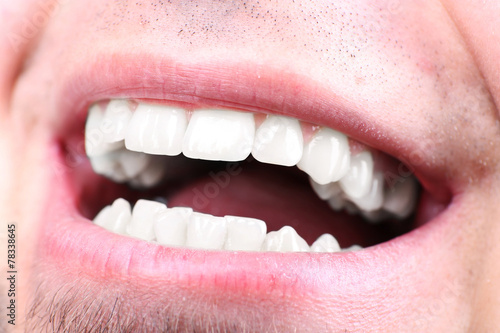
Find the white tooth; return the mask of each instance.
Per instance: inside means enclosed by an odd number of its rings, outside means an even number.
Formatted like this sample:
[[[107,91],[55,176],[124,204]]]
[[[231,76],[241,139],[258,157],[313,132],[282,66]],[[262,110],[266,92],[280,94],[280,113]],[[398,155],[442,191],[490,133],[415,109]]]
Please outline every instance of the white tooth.
[[[314,252],[338,252],[341,250],[338,241],[330,234],[322,234],[311,246],[311,251]]]
[[[342,252],[355,252],[363,249],[364,248],[359,245],[355,244],[347,248],[342,249]]]
[[[105,226],[107,225],[108,219],[111,213],[111,206],[109,205],[107,206],[106,206],[97,214],[93,220],[93,223],[99,226],[107,229]]]
[[[131,217],[131,211],[130,204],[125,200],[121,198],[117,198],[111,206],[107,206],[98,214],[94,220],[95,224],[115,233],[121,234],[125,234],[125,229],[130,221]]]
[[[128,201],[122,198],[117,198],[111,206],[111,212],[109,216],[109,223],[107,229],[116,233],[121,234],[126,234],[126,226],[130,223],[131,217],[131,207]]]
[[[305,145],[303,155],[297,166],[312,177],[318,183],[324,185],[338,180],[346,174],[349,169],[350,151],[347,137],[342,133],[326,128],[322,128],[314,135],[310,142]]]
[[[126,181],[128,178],[123,170],[119,161],[122,151],[118,150],[116,151],[110,152],[104,155],[96,156],[89,157],[90,162],[94,172],[101,175],[105,176],[111,179],[116,182],[120,183]]]
[[[382,173],[376,173],[373,177],[370,191],[364,196],[360,198],[354,198],[347,196],[348,199],[355,204],[359,209],[366,211],[373,211],[377,210],[383,206],[384,200],[384,178]]]
[[[186,246],[195,248],[206,249],[222,249],[226,238],[227,230],[226,221],[224,218],[195,212],[191,214],[187,228],[187,235]]]
[[[254,140],[255,128],[255,123],[253,114],[245,112],[241,112],[220,110],[201,110],[194,111],[190,120],[184,137],[183,148],[183,152],[185,156],[196,159],[234,161],[240,161],[245,159],[250,154]]]
[[[176,207],[172,208],[168,208],[156,214],[156,220],[154,224],[154,229],[157,241],[159,243],[163,245],[176,246],[184,246],[186,243],[187,226],[189,218],[193,211],[191,208],[185,207]]]
[[[314,191],[318,196],[319,198],[323,200],[327,200],[334,196],[336,196],[340,194],[341,193],[341,189],[338,183],[334,182],[326,184],[323,185],[316,182],[310,177],[309,176],[309,180],[312,187]]]
[[[373,161],[372,154],[368,151],[364,151],[350,158],[352,159],[348,173],[340,179],[340,185],[345,194],[351,198],[360,198],[368,194],[371,188],[373,175]]]
[[[112,131],[113,124],[108,121],[103,121],[103,112],[98,104],[94,104],[89,110],[85,128],[85,149],[88,157],[92,157],[106,154],[113,151],[121,149],[123,146],[123,142],[117,142],[109,143],[105,141],[104,137]]]
[[[185,110],[180,108],[140,103],[134,113],[128,127],[125,139],[125,144],[128,149],[136,151],[140,151],[151,154],[170,155],[180,155],[182,148],[182,144],[187,125],[187,118]]]
[[[403,219],[407,217],[411,214],[415,207],[417,199],[417,181],[413,178],[407,178],[400,182],[398,181],[392,188],[388,188],[385,195],[386,195],[383,207],[385,210],[393,214],[399,218]]]
[[[328,204],[333,210],[338,211],[340,211],[345,208],[346,202],[342,196],[338,195],[335,195],[328,199]]]
[[[128,124],[132,116],[132,112],[129,105],[128,101],[124,100],[111,100],[108,104],[104,113],[103,122],[110,124],[111,130],[103,135],[106,142],[114,142],[124,140]]]
[[[130,151],[125,149],[120,153],[119,162],[122,169],[129,179],[133,178],[140,174],[144,170],[146,169],[152,158],[152,156],[144,153],[139,153],[134,151]]]
[[[227,224],[227,237],[224,248],[227,250],[238,251],[259,251],[266,236],[267,227],[264,221],[252,218],[248,218],[235,216],[225,216]]]
[[[310,250],[310,249],[306,241],[298,235],[294,228],[287,226],[283,226],[279,231],[269,232],[266,236],[262,245],[261,251],[266,251],[291,252],[306,252]]]
[[[166,206],[158,202],[140,199],[135,203],[132,213],[132,217],[129,225],[127,226],[126,231],[130,236],[136,237],[147,241],[151,241],[155,239],[154,225],[156,214],[161,211],[166,209]]]
[[[258,161],[266,163],[287,166],[292,166],[297,164],[302,157],[303,147],[303,139],[301,127],[298,120],[286,117],[278,116],[268,116],[261,126],[256,131],[252,154]]]
[[[129,183],[132,187],[139,188],[148,188],[156,185],[160,183],[165,173],[165,166],[164,159],[159,156],[153,156],[149,155],[152,159],[144,170],[143,170],[133,179]]]

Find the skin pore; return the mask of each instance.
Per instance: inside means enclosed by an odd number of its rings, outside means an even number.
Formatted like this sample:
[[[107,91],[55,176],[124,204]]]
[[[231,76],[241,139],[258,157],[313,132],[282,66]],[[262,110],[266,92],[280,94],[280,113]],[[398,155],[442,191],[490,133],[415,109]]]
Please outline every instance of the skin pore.
[[[1,2],[0,17],[7,28],[0,41],[0,152],[3,157],[0,163],[0,217],[6,224],[16,222],[18,251],[18,323],[14,331],[46,331],[54,321],[59,331],[92,331],[107,327],[147,331],[167,327],[175,331],[273,331],[395,331],[495,332],[500,329],[500,264],[500,235],[498,199],[500,195],[500,128],[498,106],[500,102],[500,42],[498,33],[500,6],[491,1],[479,4],[468,1],[306,1],[173,1],[156,2],[116,1],[59,1],[51,2],[35,1]],[[398,286],[396,291],[373,290],[358,296],[328,286],[309,288],[304,282],[304,294],[278,296],[227,290],[227,295],[160,280],[151,283],[120,280],[120,274],[111,277],[95,274],[89,265],[76,268],[72,262],[57,263],[49,258],[44,240],[47,210],[52,194],[54,138],[63,137],[70,127],[68,118],[82,118],[82,98],[94,100],[108,90],[132,98],[140,92],[154,90],[164,82],[196,77],[234,86],[233,98],[244,99],[246,93],[266,102],[266,97],[254,92],[264,86],[277,95],[284,90],[283,98],[264,103],[267,108],[290,116],[329,126],[391,155],[406,160],[418,152],[422,162],[416,166],[418,175],[443,198],[450,195],[450,228],[435,227],[410,258],[401,258],[401,271],[387,272],[387,284]],[[177,95],[222,104],[222,99],[194,79],[192,89]],[[297,86],[297,99],[311,99],[319,108],[306,110],[288,107],[296,101],[288,94]],[[351,281],[339,271],[317,271],[319,277],[339,275],[339,280]],[[331,103],[343,106],[326,110],[320,106]],[[184,298],[183,308],[175,307]]]

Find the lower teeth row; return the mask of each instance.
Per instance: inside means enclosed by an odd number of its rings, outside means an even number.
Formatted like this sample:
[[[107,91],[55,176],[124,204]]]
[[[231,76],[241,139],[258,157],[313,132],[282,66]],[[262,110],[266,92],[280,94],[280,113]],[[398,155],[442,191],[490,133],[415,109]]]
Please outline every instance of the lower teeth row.
[[[284,226],[280,230],[267,233],[267,227],[264,221],[252,218],[233,216],[218,217],[207,214],[193,212],[192,208],[182,207],[167,208],[164,204],[154,201],[138,199],[132,211],[130,204],[124,199],[120,198],[115,200],[113,204],[102,209],[94,219],[95,224],[115,233],[133,237],[167,246],[183,247],[212,250],[250,251],[305,252],[328,252],[351,251],[361,248],[356,245],[342,250],[334,237],[329,234],[323,234],[310,246],[291,226]]]

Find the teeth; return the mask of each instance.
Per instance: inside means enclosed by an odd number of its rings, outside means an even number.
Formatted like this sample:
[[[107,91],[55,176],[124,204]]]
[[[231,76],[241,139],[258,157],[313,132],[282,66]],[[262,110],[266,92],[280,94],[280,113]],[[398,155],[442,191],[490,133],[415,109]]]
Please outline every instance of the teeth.
[[[98,214],[94,220],[94,223],[108,230],[118,234],[125,234],[126,227],[129,223],[131,219],[131,208],[129,202],[121,198],[117,198],[111,206],[107,206]]]
[[[157,242],[164,245],[175,246],[184,246],[186,242],[187,225],[190,217],[193,212],[192,208],[180,207],[174,207],[159,212],[156,216],[156,220],[154,224],[154,229],[156,236]]]
[[[227,224],[227,237],[225,245],[225,250],[240,251],[259,251],[266,236],[267,227],[265,222],[257,219],[232,216],[225,216]]]
[[[90,108],[86,122],[85,135],[85,146],[86,152],[89,157],[104,155],[105,154],[122,148],[122,143],[120,142],[109,143],[105,141],[105,135],[107,135],[113,131],[113,124],[108,121],[104,122],[103,119],[104,116],[100,106],[97,103]]]
[[[151,105],[140,103],[135,111],[129,124],[125,138],[125,144],[127,149],[152,154],[170,155],[172,156],[180,154],[182,150],[182,143],[187,125],[187,121],[186,112],[182,109],[156,105]]]
[[[322,234],[311,246],[311,251],[314,252],[338,252],[341,250],[339,245],[337,241],[332,235],[328,234]]]
[[[337,182],[326,184],[323,185],[316,182],[311,178],[309,178],[311,186],[320,199],[325,200],[327,200],[331,198],[331,197],[338,196],[342,191],[340,187]]]
[[[392,189],[388,189],[386,192],[386,198],[382,207],[387,211],[393,214],[398,218],[403,219],[409,216],[414,209],[416,204],[417,198],[417,184],[415,178],[406,178],[401,182],[397,182]]]
[[[225,219],[221,217],[217,217],[205,214],[195,212],[191,214],[187,228],[187,237],[186,246],[194,248],[207,249],[222,249],[226,238],[227,228]]]
[[[248,157],[251,151],[254,140],[255,128],[255,123],[253,114],[245,112],[241,112],[220,110],[200,110],[193,113],[186,131],[183,144],[183,152],[185,156],[196,159],[234,161],[241,161]]]
[[[364,248],[359,245],[355,244],[356,245],[351,245],[350,247],[343,249],[342,248],[342,252],[355,252],[363,249]]]
[[[349,200],[362,210],[368,212],[377,210],[381,208],[384,202],[384,178],[382,173],[376,173],[373,177],[371,187],[368,193],[364,196],[359,198],[347,196]]]
[[[336,239],[331,234],[323,234],[309,247],[306,241],[298,235],[294,228],[286,225],[278,231],[271,232],[266,235],[267,226],[264,221],[251,218],[232,216],[219,217],[195,212],[189,207],[180,207],[168,208],[161,202],[145,200],[138,200],[131,213],[130,203],[120,197],[111,205],[105,207],[95,216],[93,223],[115,233],[134,237],[148,241],[155,241],[163,245],[181,247],[185,246],[193,248],[211,250],[250,251],[308,252],[327,252],[354,251],[362,248],[356,245],[341,250]]]
[[[142,153],[140,153],[124,149],[120,151],[118,161],[120,164],[121,168],[124,172],[128,179],[133,178],[145,170],[150,162],[153,156]]]
[[[122,148],[103,155],[90,157],[90,162],[95,172],[105,176],[117,182],[123,182],[132,179],[147,170],[149,164],[152,162],[153,156],[142,153],[133,152],[123,148]]]
[[[124,100],[111,100],[108,104],[103,117],[102,122],[112,124],[110,131],[104,134],[104,140],[110,143],[119,141],[124,140],[128,124],[132,116],[132,112],[129,105],[128,101]]]
[[[288,226],[284,226],[278,231],[271,232],[267,234],[262,245],[262,251],[268,251],[291,252],[308,252],[310,249],[306,241],[298,235],[294,228]]]
[[[253,147],[252,154],[258,161],[266,163],[287,166],[293,166],[298,163],[302,156],[303,150],[303,142],[302,131],[298,120],[286,117],[276,116],[268,116],[256,132],[255,139]]]
[[[98,156],[89,157],[93,170],[98,174],[103,175],[111,179],[116,182],[120,183],[126,181],[128,177],[127,176],[122,168],[120,161],[120,157],[122,150],[117,150],[104,155]]]
[[[296,166],[305,172],[318,183],[324,185],[338,180],[346,174],[349,169],[350,159],[350,152],[347,137],[342,133],[326,128],[322,128],[315,134],[310,142],[305,146],[302,158]]]
[[[340,179],[340,186],[349,198],[361,198],[368,194],[371,188],[373,175],[373,159],[371,153],[367,151],[365,151],[356,155],[351,158],[351,164],[347,174]]]
[[[140,199],[136,203],[133,209],[132,213],[132,217],[129,225],[127,226],[126,231],[128,235],[148,241],[151,241],[155,239],[154,225],[155,219],[155,215],[162,211],[166,209],[165,205],[159,202]]]

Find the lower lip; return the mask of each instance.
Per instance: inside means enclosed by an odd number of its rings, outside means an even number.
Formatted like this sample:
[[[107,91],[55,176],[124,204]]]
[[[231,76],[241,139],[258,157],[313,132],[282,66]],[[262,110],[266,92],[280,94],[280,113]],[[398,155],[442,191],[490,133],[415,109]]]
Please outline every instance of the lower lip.
[[[111,233],[93,224],[77,211],[78,195],[72,187],[66,173],[52,174],[51,193],[47,194],[46,212],[42,218],[39,251],[40,261],[72,276],[85,276],[103,289],[111,283],[121,286],[124,294],[131,285],[137,288],[154,285],[157,293],[169,298],[174,289],[194,291],[197,299],[202,302],[209,295],[216,295],[221,299],[257,300],[266,299],[280,301],[286,296],[290,303],[303,304],[305,299],[320,299],[329,294],[329,307],[333,307],[338,320],[347,320],[346,313],[353,313],[352,304],[359,301],[367,308],[379,306],[394,307],[398,304],[385,302],[388,295],[408,302],[408,286],[414,286],[411,292],[416,293],[415,288],[428,288],[422,281],[420,262],[431,268],[433,258],[428,254],[440,252],[440,235],[451,231],[452,213],[446,211],[423,226],[395,239],[360,251],[329,254],[297,253],[277,253],[206,251],[178,248],[170,248]],[[55,149],[50,164],[62,165],[62,153]],[[309,312],[312,308],[310,302],[306,302]],[[387,308],[379,312],[395,310]],[[50,170],[61,170],[54,167]]]

